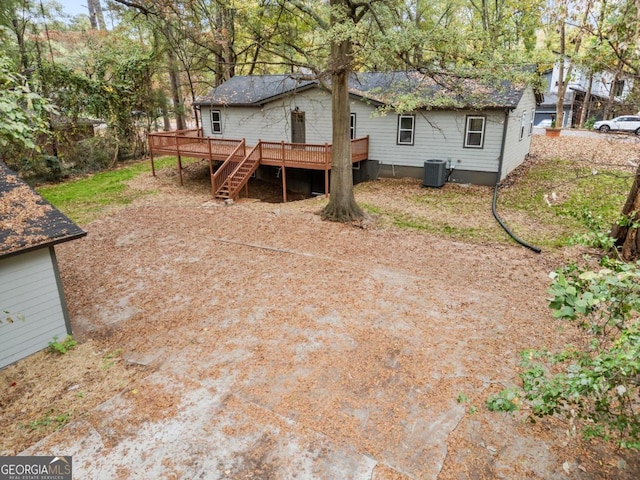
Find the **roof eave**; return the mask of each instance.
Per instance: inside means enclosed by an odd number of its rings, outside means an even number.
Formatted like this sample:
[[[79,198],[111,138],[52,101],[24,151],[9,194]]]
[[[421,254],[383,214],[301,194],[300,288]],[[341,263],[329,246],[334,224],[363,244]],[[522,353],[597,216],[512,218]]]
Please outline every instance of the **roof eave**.
[[[4,259],[33,251],[44,248],[48,248],[59,244],[78,239],[86,236],[87,232],[83,231],[76,234],[49,240],[41,243],[30,245],[7,252],[0,252],[0,259]]]
[[[192,105],[197,106],[222,107],[261,107],[266,104],[284,97],[286,97],[296,93],[319,87],[319,82],[315,81],[310,81],[308,83],[290,88],[286,90],[270,96],[259,99],[253,102],[235,102],[231,101],[227,102],[215,102],[212,100],[204,100],[200,101],[196,100]]]

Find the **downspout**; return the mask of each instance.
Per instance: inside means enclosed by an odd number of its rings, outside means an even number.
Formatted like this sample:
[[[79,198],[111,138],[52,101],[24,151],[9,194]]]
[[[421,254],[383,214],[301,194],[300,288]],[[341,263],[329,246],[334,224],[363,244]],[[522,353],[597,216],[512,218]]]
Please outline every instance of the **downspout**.
[[[518,243],[536,253],[541,253],[541,249],[531,245],[522,240],[518,237],[507,227],[499,216],[496,209],[497,201],[497,194],[500,182],[505,150],[509,115],[509,110],[505,109],[505,117],[500,156],[496,182],[494,189],[492,208],[493,216],[506,233]]]

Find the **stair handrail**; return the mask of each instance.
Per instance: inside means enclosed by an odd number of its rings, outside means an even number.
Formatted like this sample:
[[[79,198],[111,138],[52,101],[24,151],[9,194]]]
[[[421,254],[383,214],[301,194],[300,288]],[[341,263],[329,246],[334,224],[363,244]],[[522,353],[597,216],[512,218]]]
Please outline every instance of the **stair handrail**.
[[[234,172],[237,168],[233,168],[230,173],[228,172],[230,164],[234,163],[233,159],[235,158],[240,150],[245,148],[245,139],[242,139],[241,143],[237,146],[225,160],[212,176],[212,189],[215,196],[229,178],[230,174]],[[221,182],[220,177],[224,176]]]
[[[238,172],[244,165],[250,161],[253,154],[256,150],[261,151],[261,146],[259,141],[249,152],[226,179],[229,189],[229,197],[234,199],[236,195],[245,184],[250,176],[255,170],[257,166],[260,162],[260,155],[258,155],[258,158],[254,160],[254,164],[251,169],[245,177],[243,177],[238,185],[237,184],[233,192],[231,188],[231,183],[233,179],[238,173]]]

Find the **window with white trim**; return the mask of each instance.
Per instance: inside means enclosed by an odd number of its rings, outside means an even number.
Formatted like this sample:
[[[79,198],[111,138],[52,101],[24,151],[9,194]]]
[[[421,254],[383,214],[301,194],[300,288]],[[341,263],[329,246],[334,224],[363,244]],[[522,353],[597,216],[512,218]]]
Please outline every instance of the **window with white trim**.
[[[525,133],[525,129],[527,125],[527,111],[523,111],[521,119],[520,131],[519,140],[523,140]]]
[[[624,80],[618,80],[613,84],[614,92],[614,96],[618,97],[622,96],[624,92],[625,82]]]
[[[398,115],[398,125],[397,140],[397,144],[408,145],[414,145],[415,121],[415,115]]]
[[[221,110],[211,110],[211,133],[216,134],[221,134],[222,132]]]
[[[535,115],[535,108],[532,108],[531,112],[531,116],[530,120],[529,129],[528,135],[531,136],[533,132],[534,123]]]
[[[466,119],[465,138],[464,147],[469,148],[483,148],[485,129],[486,118],[483,116],[467,116]]]
[[[356,114],[354,113],[350,113],[350,139],[352,140],[356,138]]]

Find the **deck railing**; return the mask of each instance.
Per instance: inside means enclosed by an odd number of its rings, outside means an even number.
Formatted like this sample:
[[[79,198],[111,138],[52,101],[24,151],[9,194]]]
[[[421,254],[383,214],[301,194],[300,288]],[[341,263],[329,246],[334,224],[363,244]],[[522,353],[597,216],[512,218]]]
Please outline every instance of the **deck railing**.
[[[152,174],[155,176],[154,153],[177,155],[179,176],[182,185],[182,157],[209,158],[213,195],[217,192],[234,173],[239,174],[239,168],[247,153],[247,148],[245,140],[204,137],[202,129],[187,129],[178,131],[150,133],[148,137]],[[328,144],[302,144],[281,142],[259,141],[251,152],[251,165],[256,162],[265,164],[293,168],[324,169],[326,178],[331,167],[332,146]],[[351,140],[352,154],[352,163],[368,159],[369,136]],[[214,173],[213,160],[225,161]]]
[[[182,138],[187,137],[192,139],[195,138],[202,138],[202,129],[198,128],[199,129],[189,129],[166,132],[156,132],[148,134],[148,139],[150,150],[155,149],[157,150],[178,145],[178,138]]]
[[[286,163],[300,165],[303,169],[305,165],[322,165],[330,163],[331,153],[331,147],[327,144],[297,144],[281,142],[273,142],[261,141],[262,155],[262,159],[275,162],[280,161]]]
[[[369,136],[361,138],[351,140],[352,156],[352,161],[360,161],[368,159],[369,147]]]

